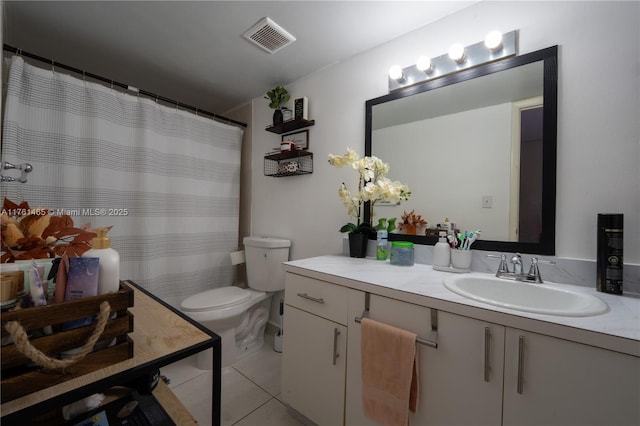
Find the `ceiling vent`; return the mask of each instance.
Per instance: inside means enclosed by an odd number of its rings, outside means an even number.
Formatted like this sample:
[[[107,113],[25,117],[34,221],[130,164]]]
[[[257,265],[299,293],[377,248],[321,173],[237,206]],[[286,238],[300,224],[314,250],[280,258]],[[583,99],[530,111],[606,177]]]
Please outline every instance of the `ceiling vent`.
[[[274,53],[293,42],[297,39],[269,18],[265,17],[244,33],[243,34],[244,37],[261,48],[270,53]]]

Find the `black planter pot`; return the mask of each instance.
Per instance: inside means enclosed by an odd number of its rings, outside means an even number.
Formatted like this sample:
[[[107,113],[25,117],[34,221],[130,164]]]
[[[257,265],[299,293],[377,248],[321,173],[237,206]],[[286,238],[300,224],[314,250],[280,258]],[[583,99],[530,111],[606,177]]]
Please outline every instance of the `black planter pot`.
[[[274,112],[273,117],[273,125],[278,125],[283,123],[283,114],[281,110],[280,109],[276,109]]]
[[[368,242],[368,235],[365,233],[349,233],[349,241],[350,257],[361,258],[365,258],[366,254]]]

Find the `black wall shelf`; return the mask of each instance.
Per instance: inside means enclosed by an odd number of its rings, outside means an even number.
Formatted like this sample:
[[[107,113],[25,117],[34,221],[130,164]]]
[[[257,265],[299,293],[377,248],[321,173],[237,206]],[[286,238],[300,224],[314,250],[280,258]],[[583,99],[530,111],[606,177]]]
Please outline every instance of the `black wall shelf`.
[[[279,152],[273,152],[264,155],[264,176],[276,177],[293,176],[313,173],[313,155],[310,151],[296,150],[295,151]]]
[[[282,134],[286,133],[306,127],[314,126],[315,120],[296,119],[298,120],[291,120],[284,122],[280,124],[270,126],[265,129],[267,131],[278,134]]]

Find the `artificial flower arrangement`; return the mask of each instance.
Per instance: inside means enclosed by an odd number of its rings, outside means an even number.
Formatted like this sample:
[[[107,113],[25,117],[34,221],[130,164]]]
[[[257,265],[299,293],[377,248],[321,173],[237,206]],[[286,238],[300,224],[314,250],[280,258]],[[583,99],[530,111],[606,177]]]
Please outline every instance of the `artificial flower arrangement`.
[[[0,263],[9,263],[22,260],[54,258],[65,253],[70,257],[79,256],[91,248],[91,240],[97,235],[87,223],[79,228],[75,227],[72,218],[68,215],[51,215],[49,210],[41,208],[32,209],[26,201],[16,204],[5,198],[3,204],[3,208],[0,216],[1,222],[1,252]]]
[[[357,192],[353,193],[347,189],[345,183],[341,184],[338,192],[339,196],[347,210],[349,217],[355,218],[356,223],[350,222],[340,228],[340,232],[359,233],[368,233],[374,229],[370,222],[364,222],[364,203],[368,201],[370,210],[369,219],[373,218],[373,208],[376,202],[382,201],[394,204],[408,200],[411,194],[407,185],[397,181],[392,181],[386,176],[389,171],[389,165],[375,156],[367,156],[360,158],[354,150],[347,148],[346,154],[342,155],[329,154],[329,162],[332,166],[340,168],[346,166],[352,167],[359,175]]]
[[[426,226],[427,222],[420,215],[416,214],[414,210],[412,210],[408,214],[405,210],[400,219],[400,223],[398,225],[398,230],[402,231],[404,230],[407,234],[411,234],[415,235],[417,229]]]

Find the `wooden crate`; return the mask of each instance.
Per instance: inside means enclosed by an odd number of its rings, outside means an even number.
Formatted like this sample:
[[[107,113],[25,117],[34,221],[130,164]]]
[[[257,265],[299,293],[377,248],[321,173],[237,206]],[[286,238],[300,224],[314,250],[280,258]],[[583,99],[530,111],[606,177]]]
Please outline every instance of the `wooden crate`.
[[[1,402],[3,403],[122,361],[133,357],[133,341],[126,335],[133,331],[133,315],[127,310],[134,304],[134,291],[127,283],[121,282],[119,292],[106,294],[62,303],[16,310],[0,314],[2,342],[10,337],[5,325],[10,321],[18,321],[29,335],[31,330],[39,330],[46,326],[53,326],[53,334],[30,338],[30,343],[36,348],[52,358],[57,356],[60,352],[83,346],[87,341],[95,329],[95,323],[66,331],[59,331],[61,323],[97,315],[100,310],[100,305],[104,300],[110,304],[111,312],[117,312],[117,316],[108,320],[100,341],[116,339],[115,345],[91,352],[85,358],[61,371],[37,367],[12,344],[0,347],[1,374],[0,379]]]

